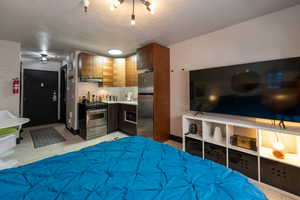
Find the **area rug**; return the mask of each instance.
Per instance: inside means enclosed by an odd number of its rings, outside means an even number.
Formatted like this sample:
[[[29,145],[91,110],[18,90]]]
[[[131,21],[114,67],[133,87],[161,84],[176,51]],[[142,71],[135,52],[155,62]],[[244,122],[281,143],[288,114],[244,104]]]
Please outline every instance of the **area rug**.
[[[54,144],[66,141],[65,140],[65,138],[59,134],[59,132],[55,130],[56,129],[49,127],[51,128],[41,128],[43,129],[30,130],[30,132],[33,142],[34,148],[38,148],[53,144]]]

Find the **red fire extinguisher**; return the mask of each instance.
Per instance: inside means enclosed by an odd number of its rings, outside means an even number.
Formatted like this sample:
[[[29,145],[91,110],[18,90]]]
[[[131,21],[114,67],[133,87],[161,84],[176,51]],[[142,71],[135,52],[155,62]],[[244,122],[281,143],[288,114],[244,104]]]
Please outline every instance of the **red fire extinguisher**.
[[[12,88],[13,86],[12,90],[13,94],[19,94],[20,83],[19,78],[14,78],[12,84]]]

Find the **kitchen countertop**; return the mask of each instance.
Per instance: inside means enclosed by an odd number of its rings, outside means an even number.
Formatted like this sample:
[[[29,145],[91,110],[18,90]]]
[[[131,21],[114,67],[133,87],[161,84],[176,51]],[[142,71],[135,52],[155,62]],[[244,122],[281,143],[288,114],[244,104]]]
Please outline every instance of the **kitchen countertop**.
[[[103,103],[112,104],[121,104],[134,105],[138,105],[138,102],[136,101],[112,101],[102,100]]]

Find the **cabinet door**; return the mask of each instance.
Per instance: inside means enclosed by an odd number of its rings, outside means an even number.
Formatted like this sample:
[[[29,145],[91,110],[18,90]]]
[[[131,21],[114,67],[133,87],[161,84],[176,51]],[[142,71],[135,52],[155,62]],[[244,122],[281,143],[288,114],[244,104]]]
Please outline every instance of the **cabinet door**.
[[[113,87],[113,60],[114,59],[110,58],[103,57],[103,87]]]
[[[79,58],[79,67],[80,77],[87,78],[92,78],[94,74],[93,67],[93,56],[85,53],[80,53]]]
[[[137,50],[137,69],[146,69],[153,68],[153,51],[154,49],[153,44],[150,44]]]
[[[94,77],[99,78],[103,78],[103,57],[99,56],[94,56]]]
[[[111,133],[117,131],[119,128],[119,104],[109,104],[108,107],[108,133]]]
[[[221,146],[205,142],[204,145],[204,156],[205,158],[213,161],[226,166],[226,148]]]
[[[137,65],[136,61],[137,57],[138,56],[134,55],[127,58],[126,59],[126,85],[127,87],[136,86],[138,85],[138,80]]]
[[[253,155],[248,154],[241,152],[229,149],[228,155],[229,159],[229,167],[234,170],[238,171],[249,177],[253,179],[258,180],[258,157]]]
[[[260,161],[261,171],[261,182],[274,186],[293,194],[300,196],[300,186],[299,182],[300,178],[300,168],[295,167],[293,166],[263,158],[262,157]]]
[[[192,138],[186,137],[185,140],[185,146],[186,152],[187,152],[193,155],[198,156],[202,158],[203,156],[203,146],[202,141],[197,140]]]
[[[125,66],[126,68],[125,59],[123,58],[115,58],[113,62],[113,86],[116,87],[125,87],[126,85],[125,70]]]

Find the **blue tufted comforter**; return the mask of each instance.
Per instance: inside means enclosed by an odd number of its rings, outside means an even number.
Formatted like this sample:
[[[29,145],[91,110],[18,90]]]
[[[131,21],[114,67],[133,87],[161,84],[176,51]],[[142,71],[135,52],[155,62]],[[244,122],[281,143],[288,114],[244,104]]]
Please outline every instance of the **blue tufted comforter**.
[[[79,151],[56,156],[21,167],[0,171],[0,200],[13,200],[17,199],[32,200],[126,200],[266,200],[265,196],[243,176],[237,172],[233,171],[213,162],[195,157],[189,154],[176,149],[168,145],[163,144],[141,137],[128,137],[111,142],[105,142]]]

